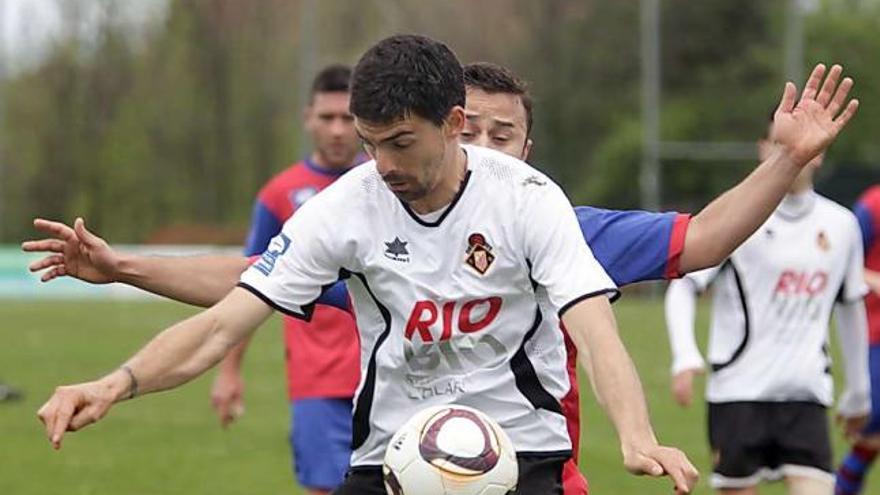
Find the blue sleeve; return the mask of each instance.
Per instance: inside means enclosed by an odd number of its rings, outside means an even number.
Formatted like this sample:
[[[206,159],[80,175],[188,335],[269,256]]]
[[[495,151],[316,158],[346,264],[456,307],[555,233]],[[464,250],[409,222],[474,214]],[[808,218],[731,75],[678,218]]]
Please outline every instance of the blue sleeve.
[[[641,211],[608,210],[590,207],[576,207],[575,211],[583,234],[594,255],[614,281],[620,286],[641,281],[679,277],[677,262],[683,248],[684,238],[689,217],[676,213],[656,213]]]
[[[346,283],[341,281],[336,283],[321,293],[315,304],[331,306],[347,311],[349,310],[349,300]]]
[[[866,253],[868,252],[876,237],[873,218],[870,211],[863,203],[859,202],[854,208],[854,212],[858,220],[862,236],[863,243],[863,247]]]
[[[253,256],[262,254],[266,249],[271,239],[277,235],[281,230],[283,222],[270,211],[263,202],[258,199],[255,203],[252,214],[250,230],[247,237],[244,252],[245,256]]]

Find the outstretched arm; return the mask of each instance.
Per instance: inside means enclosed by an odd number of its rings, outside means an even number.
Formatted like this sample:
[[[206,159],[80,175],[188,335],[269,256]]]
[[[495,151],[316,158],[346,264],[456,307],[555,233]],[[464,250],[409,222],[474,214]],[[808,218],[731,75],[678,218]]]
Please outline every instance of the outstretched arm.
[[[215,364],[238,342],[250,335],[272,312],[271,308],[248,291],[237,288],[215,306],[175,325],[162,332],[117,370],[96,381],[69,386],[59,387],[38,413],[50,441],[56,449],[60,447],[65,432],[78,430],[101,419],[116,402],[139,395],[177,387],[198,376]]]
[[[41,219],[34,219],[34,227],[51,237],[45,239],[23,242],[22,247],[23,251],[49,253],[45,257],[31,264],[29,268],[32,272],[42,272],[41,280],[45,282],[64,276],[70,276],[88,282],[98,284],[119,282],[134,286],[155,294],[186,303],[206,307],[217,303],[236,285],[241,274],[249,265],[248,258],[227,256],[163,257],[139,256],[119,252],[110,247],[105,240],[90,232],[81,218],[76,218],[73,228],[62,223]]]
[[[859,102],[854,99],[846,101],[854,83],[849,77],[840,80],[842,66],[834,65],[825,78],[826,68],[822,63],[815,67],[806,84],[800,100],[796,102],[797,91],[793,83],[786,83],[783,95],[775,114],[769,138],[773,150],[771,156],[737,186],[718,197],[691,220],[681,258],[681,272],[685,273],[720,264],[765,221],[778,205],[804,166],[830,146],[856,112]]]
[[[636,369],[619,337],[614,316],[606,297],[592,297],[577,304],[566,311],[562,317],[581,358],[581,362],[587,371],[598,400],[614,424],[618,434],[626,468],[636,474],[646,474],[654,476],[668,475],[674,481],[676,493],[690,493],[698,479],[697,470],[682,452],[676,449],[662,446],[658,443],[651,425],[643,390]]]

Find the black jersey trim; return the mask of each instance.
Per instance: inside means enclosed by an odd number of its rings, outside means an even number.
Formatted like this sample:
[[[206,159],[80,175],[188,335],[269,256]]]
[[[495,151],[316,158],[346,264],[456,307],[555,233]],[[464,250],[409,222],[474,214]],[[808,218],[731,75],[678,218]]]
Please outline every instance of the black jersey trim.
[[[517,388],[535,409],[543,409],[563,415],[561,403],[547,391],[540,382],[537,373],[526,352],[525,347],[527,343],[534,335],[542,322],[543,318],[540,308],[537,308],[532,326],[525,336],[519,348],[510,361],[510,368],[514,375]]]
[[[469,182],[471,175],[471,170],[467,170],[464,178],[462,181],[458,191],[452,201],[438,219],[432,222],[426,221],[411,209],[407,203],[400,199],[400,201],[405,211],[419,224],[426,227],[438,227],[451,212],[459,201],[463,194]]]
[[[732,271],[742,308],[744,325],[744,334],[743,339],[730,358],[726,362],[720,363],[714,363],[710,365],[713,372],[719,371],[733,364],[743,353],[750,339],[751,325],[746,295],[744,286],[741,277],[732,260],[728,260],[725,264],[723,268],[728,268]]]
[[[364,376],[364,382],[360,392],[357,396],[353,413],[352,450],[360,448],[366,441],[370,433],[370,415],[374,399],[377,369],[377,353],[390,333],[392,326],[391,312],[377,298],[368,284],[365,275],[358,273],[349,273],[359,279],[378,309],[385,323],[385,329],[378,337],[371,353],[366,372]]]
[[[572,300],[563,306],[558,312],[559,319],[562,319],[563,314],[577,304],[587,299],[606,294],[611,294],[609,298],[611,303],[615,302],[621,297],[621,292],[615,288],[608,288],[585,294],[580,296]]]
[[[314,308],[314,303],[302,307],[302,312],[295,311],[282,306],[254,287],[244,282],[238,282],[236,286],[248,291],[274,309],[284,314],[307,322],[311,320],[312,315]]]

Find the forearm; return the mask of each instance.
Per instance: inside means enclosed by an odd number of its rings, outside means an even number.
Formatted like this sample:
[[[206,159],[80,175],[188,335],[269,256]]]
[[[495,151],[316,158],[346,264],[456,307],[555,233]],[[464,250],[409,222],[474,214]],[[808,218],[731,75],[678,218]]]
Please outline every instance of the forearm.
[[[758,229],[772,213],[788,191],[802,168],[791,159],[780,145],[766,161],[762,162],[746,179],[714,200],[690,221],[681,258],[681,272],[686,273],[719,264],[729,257],[731,253]]]
[[[573,341],[578,350],[580,361],[587,371],[597,399],[616,428],[623,449],[656,443],[642,387],[636,370],[617,332],[613,314],[607,301],[599,296],[582,302],[565,313],[564,320]]]
[[[120,260],[117,281],[140,288],[146,291],[185,303],[205,307],[211,306],[219,301],[234,288],[242,273],[249,265],[248,259],[243,257],[227,256],[173,257],[162,257],[123,255]]]
[[[665,315],[672,356],[672,374],[674,375],[686,370],[695,369],[702,369],[705,365],[695,340],[694,324],[696,313],[696,294],[692,284],[687,279],[672,281],[667,290],[665,300]]]
[[[838,337],[842,352],[846,378],[846,386],[839,402],[839,410],[842,415],[849,417],[864,414],[870,410],[870,392],[868,354],[868,339],[867,318],[864,303],[860,300],[852,303],[842,303],[837,305],[835,313]]]
[[[120,373],[116,371],[103,379],[117,388],[119,383],[127,384],[123,391],[115,394],[115,400],[121,400],[130,394],[133,381],[138,395],[174,388],[198,376],[221,360],[231,348],[249,336],[271,313],[271,309],[251,294],[241,289],[235,289],[217,305],[169,328],[158,335],[123,365],[131,372]]]
[[[232,348],[221,361],[219,368],[221,372],[238,374],[240,372],[244,357],[250,341],[250,337],[246,337]]]

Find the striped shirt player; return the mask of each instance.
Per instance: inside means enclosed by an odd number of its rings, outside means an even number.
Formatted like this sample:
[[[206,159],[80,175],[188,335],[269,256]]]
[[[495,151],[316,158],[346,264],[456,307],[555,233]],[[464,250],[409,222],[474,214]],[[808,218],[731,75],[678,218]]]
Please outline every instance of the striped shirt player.
[[[873,272],[876,279],[880,270],[880,186],[872,186],[858,200],[854,209],[861,230],[866,270]],[[865,430],[865,434],[874,435],[880,433],[880,298],[875,289],[865,299],[869,329],[869,363],[872,397],[872,416]],[[838,469],[836,480],[836,493],[842,495],[852,495],[860,493],[866,472],[878,456],[878,449],[866,443],[856,444]]]
[[[673,353],[673,373],[702,368],[704,363],[693,338],[694,296],[712,283],[714,290],[708,358],[711,368],[706,393],[709,409],[710,443],[716,459],[711,485],[718,489],[747,488],[763,480],[792,476],[807,476],[828,481],[831,476],[831,455],[825,408],[833,404],[831,361],[828,351],[829,322],[833,308],[838,321],[838,333],[845,359],[846,387],[837,406],[842,416],[853,417],[865,414],[870,407],[865,340],[866,324],[862,300],[867,290],[862,275],[862,243],[856,219],[847,209],[811,191],[788,195],[768,221],[721,266],[693,273],[670,285],[666,312]]]
[[[243,274],[240,284],[280,311],[303,318],[310,315],[321,288],[345,277],[355,309],[361,343],[361,380],[355,401],[352,465],[354,469],[380,466],[388,439],[416,409],[453,402],[479,407],[501,423],[521,453],[569,456],[572,446],[559,403],[570,388],[562,334],[547,315],[557,314],[586,297],[616,293],[615,285],[593,257],[583,238],[571,207],[561,190],[547,177],[518,160],[485,148],[464,147],[468,155],[468,172],[459,193],[448,207],[428,217],[415,214],[383,185],[373,161],[353,170],[308,204],[286,224],[262,258]],[[292,247],[296,238],[309,238],[309,243]],[[327,217],[332,210],[339,220],[332,224]]]

